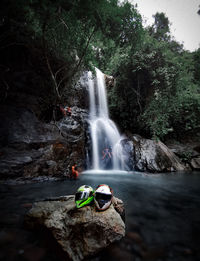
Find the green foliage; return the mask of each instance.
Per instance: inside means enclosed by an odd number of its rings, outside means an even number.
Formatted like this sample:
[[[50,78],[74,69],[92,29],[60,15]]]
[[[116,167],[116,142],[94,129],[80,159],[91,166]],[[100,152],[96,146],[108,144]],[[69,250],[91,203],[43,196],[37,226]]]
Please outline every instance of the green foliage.
[[[110,89],[108,94],[111,114],[123,130],[127,130],[159,138],[164,138],[170,133],[180,135],[187,131],[193,131],[200,127],[199,117],[200,109],[200,48],[192,54],[184,50],[182,45],[177,42],[171,37],[169,20],[164,13],[156,13],[153,26],[143,29],[141,16],[135,7],[127,1],[122,2],[117,0],[60,0],[56,1],[50,0],[8,0],[4,0],[0,12],[1,18],[0,22],[1,36],[0,41],[1,49],[14,45],[25,45],[29,49],[40,48],[43,54],[42,61],[46,64],[54,91],[55,100],[67,97],[73,92],[73,86],[82,70],[92,70],[96,66],[106,73],[111,74],[115,77],[116,81],[114,88]]]
[[[195,82],[199,84],[200,86],[200,48],[193,53],[194,69],[194,78]]]
[[[168,134],[175,134],[179,136],[188,131],[193,131],[200,127],[200,90],[198,78],[199,72],[198,68],[199,56],[198,50],[194,55],[188,52],[183,50],[183,46],[171,39],[169,32],[169,20],[162,14],[155,14],[155,24],[143,34],[142,41],[138,49],[133,50],[130,45],[123,48],[116,49],[116,53],[111,59],[109,65],[113,70],[113,74],[116,75],[117,83],[114,89],[109,96],[111,103],[111,111],[114,118],[120,117],[119,123],[121,128],[124,130],[128,129],[132,132],[139,132],[142,134],[164,139]]]
[[[183,162],[187,162],[185,163],[191,162],[192,156],[193,155],[192,151],[189,150],[189,151],[182,152],[180,156],[179,154],[179,156]]]
[[[158,12],[153,16],[155,20],[155,21],[152,27],[150,27],[149,31],[151,35],[157,39],[157,40],[162,41],[169,41],[170,39],[170,34],[169,21],[167,17],[166,17],[164,13],[158,13]]]
[[[1,11],[2,15],[1,26],[17,40],[16,44],[24,42],[26,37],[28,40],[28,45],[32,45],[32,41],[39,43],[42,47],[48,70],[50,74],[55,91],[54,92],[56,96],[61,97],[66,94],[66,89],[73,85],[82,69],[91,69],[95,66],[105,70],[109,61],[117,48],[121,48],[129,44],[129,42],[136,42],[140,35],[142,28],[141,17],[132,5],[127,2],[119,4],[119,0],[57,0],[59,1],[47,0],[42,1],[38,0],[20,0],[18,1],[10,0],[5,2]],[[59,66],[52,62],[52,58],[59,60]],[[19,32],[19,37],[14,36],[13,31]]]
[[[146,128],[150,128],[149,129],[152,135],[157,137],[162,138],[171,132],[175,132],[179,136],[188,131],[194,130],[200,127],[200,120],[198,115],[200,115],[200,99],[199,86],[193,83],[193,76],[191,72],[190,73],[191,68],[188,63],[188,54],[186,53],[184,61],[184,54],[182,59],[174,59],[173,62],[174,71],[176,71],[175,76],[177,77],[173,77],[173,72],[168,71],[164,76],[165,81],[166,81],[164,89],[159,89],[154,92],[154,96],[146,107],[146,109],[142,116],[145,122]]]

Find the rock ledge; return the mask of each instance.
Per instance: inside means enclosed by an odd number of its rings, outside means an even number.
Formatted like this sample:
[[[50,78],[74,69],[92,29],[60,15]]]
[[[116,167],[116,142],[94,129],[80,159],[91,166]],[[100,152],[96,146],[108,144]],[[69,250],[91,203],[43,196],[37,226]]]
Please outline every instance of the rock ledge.
[[[24,221],[32,228],[43,226],[48,229],[66,254],[71,260],[76,261],[82,260],[86,257],[97,254],[101,250],[109,245],[113,242],[120,240],[125,234],[125,225],[120,215],[123,211],[123,204],[121,200],[114,198],[114,203],[106,211],[98,212],[93,205],[84,207],[79,209],[76,209],[73,195],[54,199],[50,199],[35,203],[32,208],[27,214]]]

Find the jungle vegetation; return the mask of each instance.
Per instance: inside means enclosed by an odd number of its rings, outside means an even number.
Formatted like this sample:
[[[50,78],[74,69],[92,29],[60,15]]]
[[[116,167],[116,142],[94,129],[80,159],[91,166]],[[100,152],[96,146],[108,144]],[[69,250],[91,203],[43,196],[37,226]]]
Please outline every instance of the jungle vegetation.
[[[115,78],[115,86],[109,89],[109,103],[111,116],[118,124],[123,132],[140,133],[148,137],[164,139],[169,135],[178,137],[187,132],[194,133],[200,129],[200,49],[190,52],[184,49],[182,44],[178,43],[172,36],[170,30],[170,22],[164,13],[157,13],[153,16],[155,21],[152,26],[145,28],[142,23],[142,18],[136,7],[127,1],[109,0],[17,0],[3,0],[0,12],[0,50],[4,55],[0,65],[1,69],[1,88],[4,92],[3,96],[5,102],[9,91],[9,82],[10,76],[8,72],[12,72],[9,62],[13,59],[12,53],[17,51],[17,47],[22,46],[33,54],[33,57],[38,56],[36,64],[39,75],[43,70],[44,80],[44,86],[52,87],[49,93],[52,104],[64,100],[65,96],[69,94],[83,70],[94,70],[94,66]],[[21,62],[15,58],[15,63]]]

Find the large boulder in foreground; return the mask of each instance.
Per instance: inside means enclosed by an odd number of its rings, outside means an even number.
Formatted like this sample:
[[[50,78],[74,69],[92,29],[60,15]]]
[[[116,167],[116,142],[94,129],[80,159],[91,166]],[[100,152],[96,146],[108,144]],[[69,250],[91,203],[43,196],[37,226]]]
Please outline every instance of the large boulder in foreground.
[[[186,170],[186,167],[182,164],[180,160],[165,144],[160,141],[151,140],[149,139],[145,139],[138,135],[134,135],[132,138],[134,146],[134,154],[135,168],[140,171],[159,172],[182,171]]]
[[[100,212],[97,211],[94,206],[88,206],[78,209],[76,208],[74,196],[67,196],[35,203],[26,216],[25,220],[27,224],[33,228],[40,226],[42,226],[48,229],[66,254],[70,259],[75,261],[82,260],[87,256],[94,255],[104,248],[111,244],[112,242],[120,240],[125,234],[125,225],[120,215],[123,211],[123,204],[121,200],[114,198],[114,203],[106,211]]]

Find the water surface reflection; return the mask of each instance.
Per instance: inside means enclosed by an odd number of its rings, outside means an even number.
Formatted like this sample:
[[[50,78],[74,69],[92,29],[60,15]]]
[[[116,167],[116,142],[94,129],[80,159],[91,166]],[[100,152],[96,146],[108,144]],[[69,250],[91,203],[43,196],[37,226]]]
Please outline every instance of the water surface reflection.
[[[0,225],[1,229],[0,236],[0,260],[47,260],[51,261],[56,260],[62,260],[56,254],[46,249],[45,243],[39,240],[38,235],[26,230],[23,226],[23,218],[31,203],[46,198],[64,195],[74,194],[77,188],[85,183],[95,187],[99,184],[104,183],[109,185],[113,188],[115,196],[123,200],[125,205],[126,215],[126,227],[127,237],[119,244],[114,245],[97,257],[95,260],[200,260],[200,249],[199,251],[200,240],[200,173],[196,172],[190,173],[162,174],[148,175],[134,172],[136,173],[118,173],[118,175],[111,173],[105,173],[100,175],[90,174],[82,174],[79,180],[75,181],[68,180],[53,182],[47,182],[12,186],[8,185],[0,185]]]

